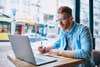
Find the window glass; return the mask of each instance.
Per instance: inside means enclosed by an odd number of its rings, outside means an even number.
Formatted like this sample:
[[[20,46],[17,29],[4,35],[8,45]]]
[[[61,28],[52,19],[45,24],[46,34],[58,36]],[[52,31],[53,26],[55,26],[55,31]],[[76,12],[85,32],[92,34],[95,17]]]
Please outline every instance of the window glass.
[[[96,37],[100,36],[100,0],[93,0],[94,4],[93,8],[94,10],[94,36],[98,36]]]
[[[80,0],[80,23],[84,25],[89,27],[89,0]]]
[[[72,8],[73,12],[73,17],[75,13],[75,4],[73,3],[76,3],[72,0],[0,0],[0,13],[10,17],[10,19],[14,19],[11,22],[11,28],[10,26],[11,30],[10,28],[12,34],[14,34],[18,33],[18,29],[20,33],[21,34],[26,34],[27,32],[27,35],[30,30],[30,33],[34,34],[34,31],[38,36],[38,34],[42,33],[41,34],[46,36],[49,35],[55,37],[57,34],[58,36],[59,31],[59,27],[57,23],[56,24],[57,16],[57,9],[61,6],[70,6],[68,7]],[[1,27],[0,25],[0,30],[2,29],[6,31],[7,33],[8,25],[7,27],[2,25]],[[19,26],[15,23],[19,23],[17,22],[22,22],[22,24],[23,25]],[[25,31],[26,32],[22,33],[21,32]],[[31,25],[31,29],[30,27]]]

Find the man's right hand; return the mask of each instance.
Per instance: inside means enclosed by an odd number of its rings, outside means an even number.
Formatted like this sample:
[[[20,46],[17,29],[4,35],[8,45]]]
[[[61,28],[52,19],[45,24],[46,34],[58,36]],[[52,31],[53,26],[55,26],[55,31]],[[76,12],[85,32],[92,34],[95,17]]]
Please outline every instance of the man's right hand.
[[[46,47],[38,47],[39,52],[42,53],[46,53]]]
[[[52,48],[53,47],[38,47],[39,52],[41,53],[45,53],[49,52]]]

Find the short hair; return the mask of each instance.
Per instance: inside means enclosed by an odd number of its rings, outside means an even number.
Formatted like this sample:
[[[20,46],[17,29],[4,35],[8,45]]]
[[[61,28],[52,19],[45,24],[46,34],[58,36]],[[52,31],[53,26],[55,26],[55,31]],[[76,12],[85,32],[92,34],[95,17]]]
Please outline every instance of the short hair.
[[[58,9],[58,13],[65,13],[70,15],[71,17],[72,15],[72,9],[70,7],[66,6],[62,6]]]

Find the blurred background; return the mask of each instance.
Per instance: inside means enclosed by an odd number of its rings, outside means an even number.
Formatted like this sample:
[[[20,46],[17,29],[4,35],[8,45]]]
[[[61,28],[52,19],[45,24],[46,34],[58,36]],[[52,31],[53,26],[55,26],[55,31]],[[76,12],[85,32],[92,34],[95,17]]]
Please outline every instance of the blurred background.
[[[61,6],[68,6],[72,8],[73,12],[73,16],[75,21],[79,23],[89,27],[93,37],[94,46],[93,46],[94,48],[99,49],[100,45],[99,46],[100,40],[100,8],[100,0],[92,0],[94,1],[88,0],[0,0],[0,48],[2,44],[2,43],[9,42],[8,35],[11,34],[16,34],[25,35],[29,36],[31,42],[35,42],[41,40],[47,40],[49,38],[56,38],[59,34],[60,29],[59,25],[56,21],[57,17],[57,9]]]
[[[35,48],[39,45],[43,43],[46,47],[48,44],[48,46],[52,45],[55,41],[60,32],[60,27],[56,20],[57,20],[57,9],[61,6],[68,6],[73,9],[71,10],[74,12],[72,12],[74,19],[76,22],[84,25],[88,27],[89,28],[92,35],[93,43],[93,49],[97,50],[96,54],[94,51],[94,55],[93,57],[97,56],[95,63],[99,64],[100,66],[100,59],[99,61],[100,55],[100,21],[100,4],[100,0],[0,0],[0,58],[1,64],[0,62],[0,67],[6,67],[5,64],[8,67],[12,67],[12,64],[5,59],[7,54],[11,54],[10,51],[12,51],[11,45],[8,38],[8,35],[24,35],[29,37],[31,43],[32,49],[35,47]],[[34,44],[35,46],[33,46]]]

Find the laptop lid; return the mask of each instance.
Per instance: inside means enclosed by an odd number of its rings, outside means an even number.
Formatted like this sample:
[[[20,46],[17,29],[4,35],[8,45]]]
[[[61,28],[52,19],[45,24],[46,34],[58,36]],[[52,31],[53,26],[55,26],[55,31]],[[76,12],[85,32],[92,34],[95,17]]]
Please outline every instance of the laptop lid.
[[[36,65],[36,64],[33,54],[30,44],[29,38],[27,36],[15,35],[8,35],[9,39],[10,43],[11,41],[12,48],[15,54],[15,57],[22,60]]]
[[[47,63],[56,61],[56,58],[47,56],[37,56],[43,60],[43,59],[45,60],[40,62],[36,61],[38,60],[34,54],[31,47],[29,38],[28,37],[28,36],[14,35],[9,35],[9,39],[11,43],[12,47],[12,48],[14,51],[16,58],[20,59],[27,62],[31,63],[35,65],[39,65],[46,64]],[[39,61],[40,61],[40,60],[39,59]]]

